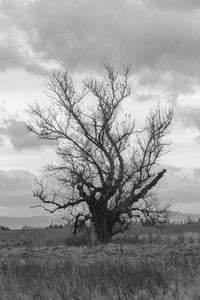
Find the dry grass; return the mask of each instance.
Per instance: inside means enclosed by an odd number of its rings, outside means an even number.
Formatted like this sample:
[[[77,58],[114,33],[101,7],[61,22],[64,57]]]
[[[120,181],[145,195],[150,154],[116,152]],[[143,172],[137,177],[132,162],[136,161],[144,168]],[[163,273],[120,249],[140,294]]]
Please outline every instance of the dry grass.
[[[66,243],[65,242],[66,236],[70,236],[71,232],[69,228],[65,228],[59,229],[38,229],[18,230],[0,231],[0,248],[7,247],[7,246],[11,247],[15,247],[28,246],[33,247],[52,246]]]
[[[167,300],[179,299],[184,300],[199,300],[200,290],[199,286],[200,276],[200,238],[198,230],[193,231],[187,227],[188,231],[178,230],[174,225],[174,232],[172,227],[162,232],[150,229],[139,229],[134,233],[116,237],[113,243],[103,246],[90,242],[87,233],[83,234],[77,238],[71,236],[64,230],[60,229],[48,231],[30,231],[18,233],[19,244],[15,244],[13,232],[6,232],[8,238],[3,242],[0,235],[0,242],[5,243],[0,250],[0,299],[7,300],[48,300],[65,300],[104,299]],[[28,241],[34,235],[38,232],[39,236],[34,238],[30,244],[24,244],[25,236]]]
[[[61,263],[48,261],[41,263],[34,261],[27,262],[18,260],[13,260],[5,261],[1,268],[1,279],[0,298],[5,300],[18,299],[32,299],[45,300],[50,299],[54,300],[79,299],[176,299],[182,292],[187,297],[188,286],[193,294],[188,296],[193,296],[196,291],[197,266],[195,261],[190,261],[186,259],[177,261],[171,265],[167,265],[164,260],[146,259],[142,259],[136,262],[129,258],[125,258],[117,259],[106,256],[100,260],[86,263],[77,262],[73,259],[66,260]]]

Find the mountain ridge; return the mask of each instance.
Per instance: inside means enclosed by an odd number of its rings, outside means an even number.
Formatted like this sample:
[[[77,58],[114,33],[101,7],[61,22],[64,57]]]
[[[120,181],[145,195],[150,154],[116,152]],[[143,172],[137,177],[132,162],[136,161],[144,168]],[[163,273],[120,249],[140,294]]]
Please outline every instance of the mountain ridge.
[[[21,217],[16,217],[4,216],[0,216],[0,226],[5,226],[10,228],[11,229],[20,229],[26,225],[26,226],[35,227],[44,227],[48,226],[53,223],[54,224],[61,223],[61,219],[58,218],[54,216],[39,216]]]
[[[20,217],[0,216],[0,226],[5,226],[10,228],[11,229],[20,229],[26,225],[32,227],[44,227],[48,226],[53,223],[53,224],[57,224],[62,223],[61,219],[57,217],[52,215],[53,216],[38,216]],[[200,214],[190,213],[183,213],[175,211],[171,211],[169,217],[170,224],[171,223],[183,223],[187,220],[189,219],[192,221],[196,221],[200,218]]]

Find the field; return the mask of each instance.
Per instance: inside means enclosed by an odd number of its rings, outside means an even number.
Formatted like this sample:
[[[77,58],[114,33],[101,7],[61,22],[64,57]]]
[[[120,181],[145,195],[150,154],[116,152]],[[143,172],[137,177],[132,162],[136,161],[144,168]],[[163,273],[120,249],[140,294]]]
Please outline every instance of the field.
[[[162,230],[136,225],[123,235],[116,236],[112,243],[105,245],[98,245],[90,231],[83,232],[77,237],[72,236],[69,229],[37,229],[4,231],[0,231],[0,300],[38,300],[95,299],[105,299],[168,300],[178,299],[185,300],[200,300],[200,224],[188,224],[186,225],[169,225]]]

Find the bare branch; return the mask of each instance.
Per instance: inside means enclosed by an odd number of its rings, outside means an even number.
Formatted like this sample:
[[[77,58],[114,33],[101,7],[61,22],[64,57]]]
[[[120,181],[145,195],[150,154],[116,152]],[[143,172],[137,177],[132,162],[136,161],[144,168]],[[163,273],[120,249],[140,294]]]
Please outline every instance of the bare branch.
[[[135,128],[135,123],[129,114],[122,115],[120,108],[121,104],[131,93],[131,85],[129,81],[130,66],[124,68],[120,71],[116,71],[111,65],[105,65],[105,74],[96,78],[84,79],[82,87],[76,88],[73,77],[67,72],[54,72],[46,85],[51,104],[43,108],[37,104],[31,107],[32,119],[28,128],[41,139],[55,141],[54,145],[59,161],[55,164],[50,164],[44,170],[45,177],[49,180],[55,179],[53,184],[46,185],[42,182],[37,181],[37,188],[33,195],[40,200],[40,204],[33,207],[40,207],[52,213],[63,210],[72,215],[76,233],[79,219],[91,216],[99,241],[109,240],[112,235],[127,229],[133,214],[143,222],[148,222],[153,225],[163,221],[166,210],[160,209],[155,200],[147,201],[150,192],[164,175],[166,170],[158,170],[159,159],[166,151],[168,143],[165,139],[172,119],[173,113],[171,109],[161,109],[160,105],[148,115],[144,128]],[[143,206],[139,205],[143,200]],[[127,219],[123,219],[124,214]]]

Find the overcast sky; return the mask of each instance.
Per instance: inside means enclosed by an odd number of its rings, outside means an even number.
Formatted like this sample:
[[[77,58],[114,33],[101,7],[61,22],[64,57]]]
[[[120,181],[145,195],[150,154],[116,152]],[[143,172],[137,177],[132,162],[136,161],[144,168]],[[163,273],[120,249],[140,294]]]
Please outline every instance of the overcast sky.
[[[31,210],[30,207],[36,203],[32,196],[32,187],[35,177],[46,163],[53,162],[55,158],[52,149],[37,141],[35,137],[28,133],[25,126],[29,116],[27,112],[28,105],[36,101],[42,103],[45,98],[44,90],[44,83],[53,70],[67,68],[78,78],[101,71],[104,63],[109,62],[118,67],[124,64],[131,64],[132,68],[131,78],[133,89],[133,95],[127,102],[123,109],[136,116],[140,123],[149,108],[156,105],[158,99],[161,103],[174,105],[175,115],[171,132],[168,138],[171,143],[168,153],[162,159],[161,163],[167,167],[168,173],[158,187],[161,198],[174,202],[173,209],[178,211],[200,213],[200,77],[200,0],[94,0],[0,0],[0,109],[1,113],[0,124],[0,215],[19,216],[38,215],[43,213],[39,210]]]

